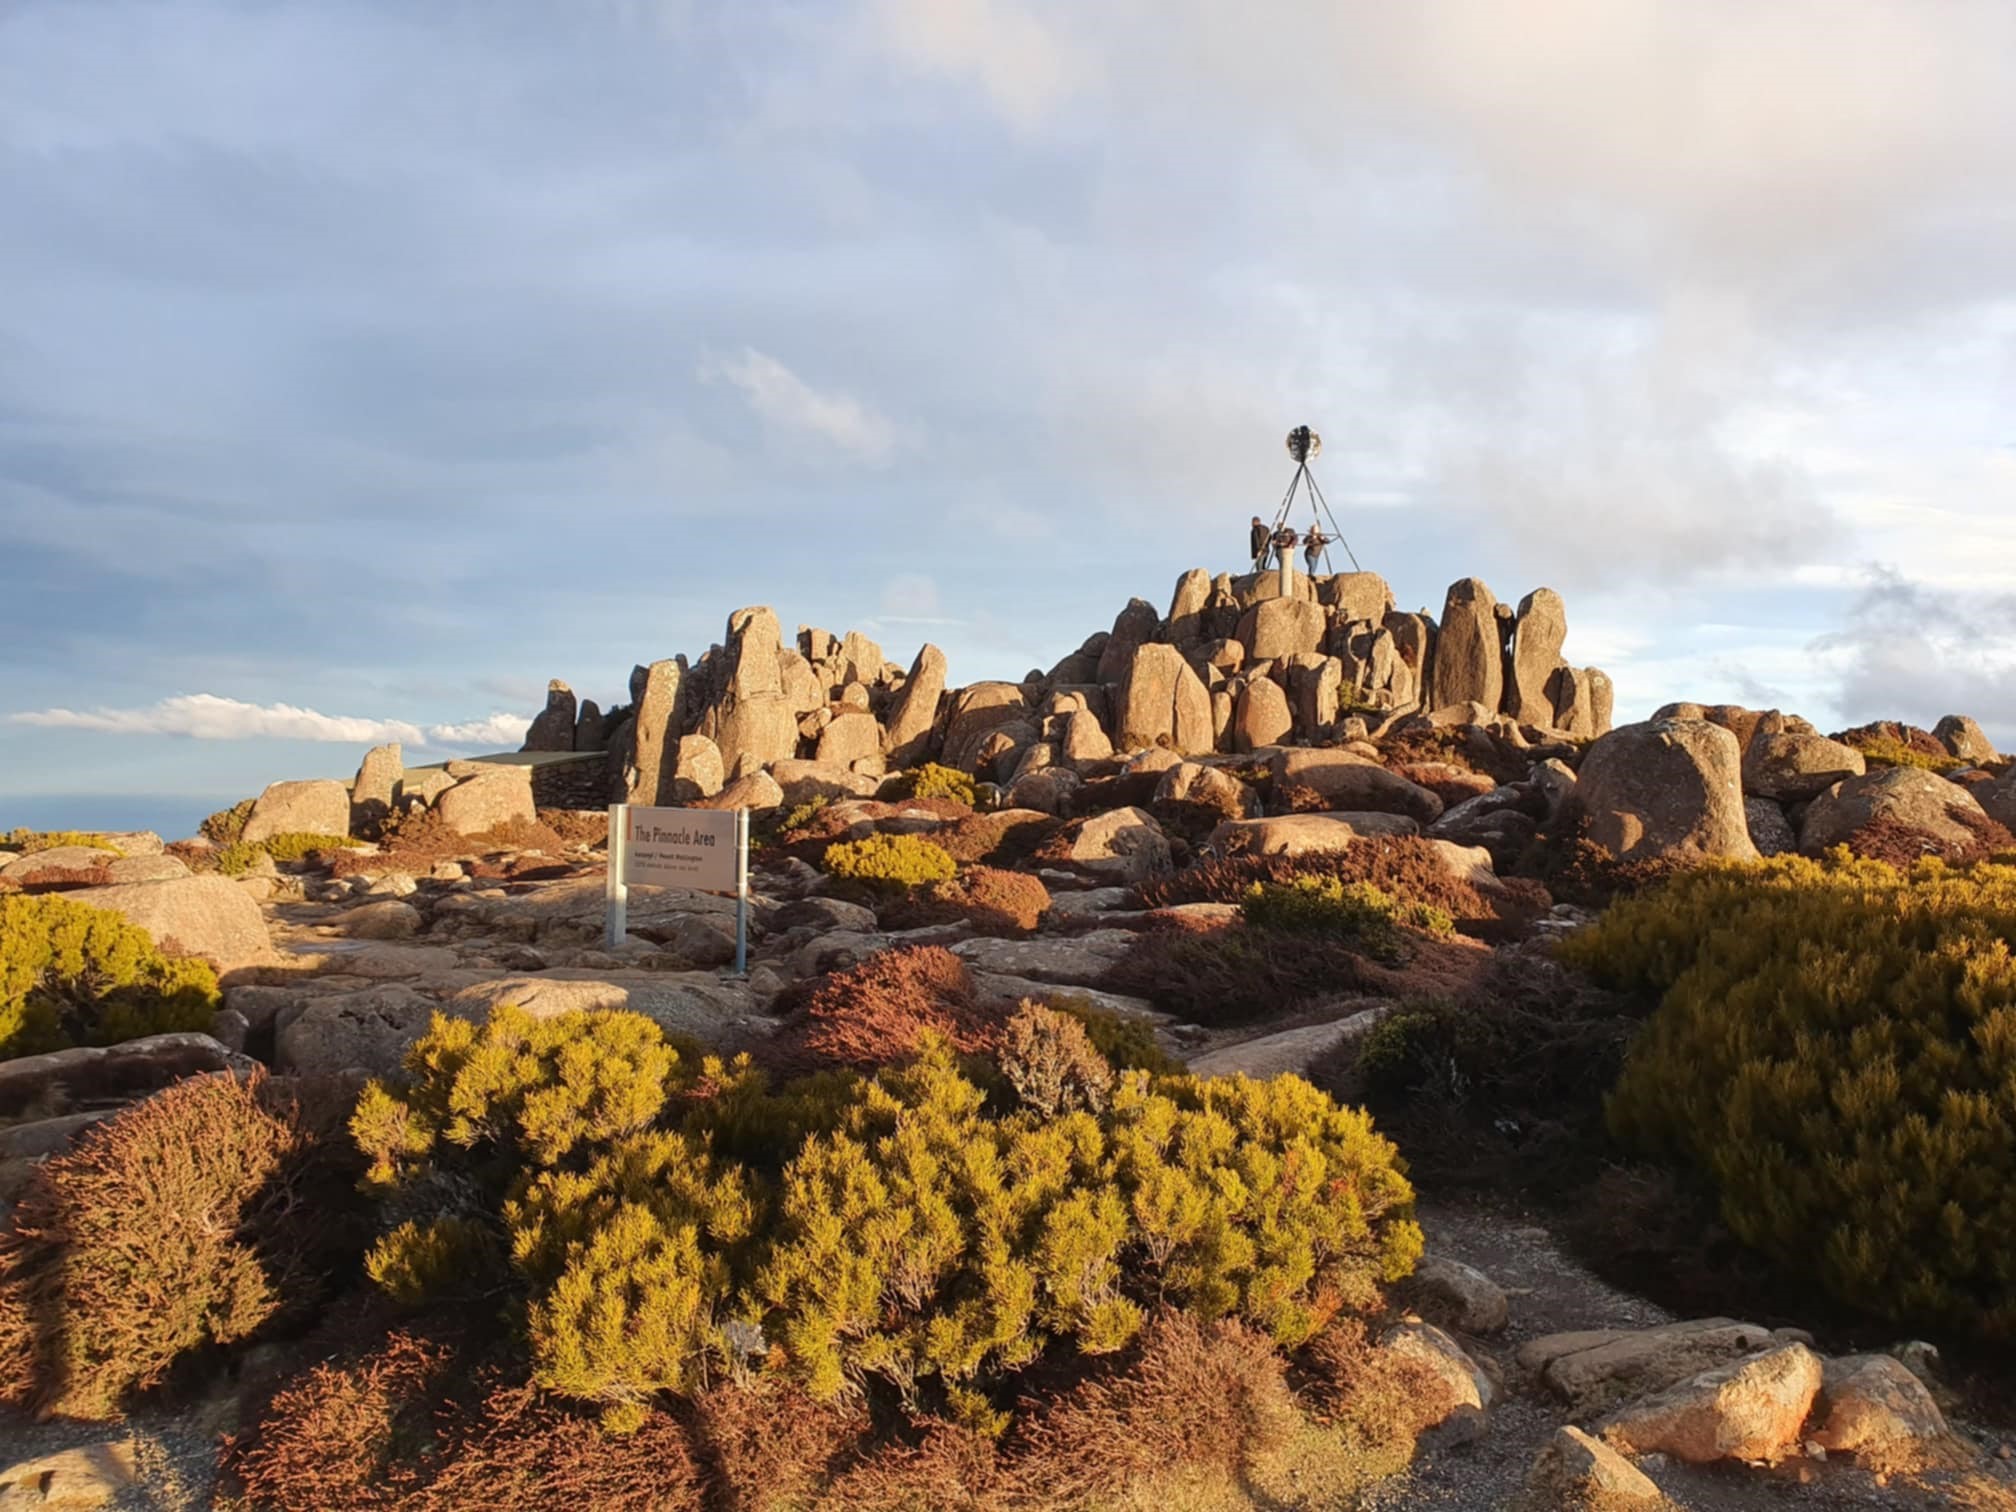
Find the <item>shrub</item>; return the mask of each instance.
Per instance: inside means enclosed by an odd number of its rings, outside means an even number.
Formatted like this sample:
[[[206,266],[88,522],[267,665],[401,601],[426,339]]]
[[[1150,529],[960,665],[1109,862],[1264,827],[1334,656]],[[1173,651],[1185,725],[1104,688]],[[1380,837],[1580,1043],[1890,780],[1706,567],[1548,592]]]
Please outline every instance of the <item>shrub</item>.
[[[1628,1144],[1692,1166],[1713,1180],[1730,1230],[1795,1273],[1811,1276],[1836,1297],[1890,1320],[1970,1328],[1996,1340],[2016,1337],[2016,1283],[2006,1259],[2016,1247],[2016,1109],[2008,1093],[2016,1068],[2016,975],[2006,942],[2016,934],[2016,867],[1985,863],[1956,868],[1926,861],[1908,872],[1838,853],[1823,863],[1785,856],[1752,866],[1712,865],[1611,909],[1597,925],[1561,945],[1563,958],[1620,987],[1660,994],[1660,1006],[1632,1050],[1608,1107],[1612,1130]]]
[[[1357,942],[1321,936],[1286,936],[1242,926],[1199,931],[1186,928],[1153,929],[1140,935],[1100,983],[1108,990],[1149,999],[1157,1008],[1183,1020],[1209,1026],[1240,1024],[1282,1016],[1313,1000],[1376,990],[1378,985]]]
[[[957,871],[955,860],[942,847],[920,836],[877,834],[858,841],[840,842],[826,848],[823,867],[834,876],[892,888],[911,888],[933,883],[949,882]]]
[[[797,1052],[807,1065],[872,1067],[905,1060],[916,1054],[926,1032],[942,1035],[961,1053],[982,1053],[991,1047],[1006,1014],[981,1007],[966,963],[941,946],[921,946],[881,952],[851,968],[820,978],[806,990],[794,1032],[788,1029],[778,1053]]]
[[[1160,1075],[1182,1071],[1182,1064],[1163,1049],[1149,1020],[1140,1016],[1103,1007],[1081,993],[1049,997],[1047,1006],[1076,1020],[1084,1029],[1091,1044],[1115,1071],[1144,1070]]]
[[[1466,880],[1453,874],[1434,843],[1417,837],[1365,837],[1344,850],[1306,853],[1297,857],[1243,855],[1197,863],[1183,870],[1142,884],[1138,891],[1143,907],[1164,908],[1192,902],[1242,903],[1254,883],[1289,884],[1301,878],[1333,879],[1345,883],[1368,883],[1403,904],[1424,906],[1463,921],[1496,919],[1501,909]]]
[[[0,896],[0,1057],[20,1056],[77,1044],[107,1044],[168,1030],[207,1030],[220,999],[214,971],[200,959],[165,957],[145,931],[117,914],[55,896]]]
[[[1423,903],[1404,904],[1367,882],[1346,883],[1336,878],[1304,875],[1285,883],[1254,883],[1241,900],[1242,916],[1248,926],[1293,935],[1317,936],[1355,943],[1363,952],[1390,963],[1404,959],[1407,950],[1402,927],[1445,937],[1453,931],[1454,921],[1446,911]]]
[[[996,1061],[1021,1103],[1045,1118],[1072,1111],[1103,1112],[1111,1093],[1113,1070],[1094,1047],[1078,1020],[1026,999],[1004,1027]]]
[[[949,1390],[1023,1368],[1050,1350],[1093,1357],[1125,1346],[1152,1301],[1245,1320],[1291,1347],[1409,1270],[1421,1247],[1406,1180],[1370,1121],[1290,1076],[1267,1083],[1130,1074],[1099,1113],[997,1113],[935,1035],[908,1065],[769,1092],[749,1068],[709,1061],[683,1098],[678,1129],[614,1123],[548,1147],[555,1163],[527,1167],[492,1201],[522,1290],[535,1384],[608,1407],[626,1428],[654,1393],[699,1396],[713,1381],[762,1367],[827,1400],[879,1377],[912,1403],[927,1382]],[[442,1021],[413,1054],[414,1090],[358,1117],[366,1152],[411,1182],[463,1172],[483,1185],[482,1158],[503,1151],[502,1137],[444,1139],[426,1131],[453,1102],[472,1129],[510,1126],[499,1106],[533,1106],[538,1092],[460,1096],[467,1037]],[[510,1082],[558,1076],[558,1062],[519,1057]],[[969,1424],[986,1420],[985,1403],[970,1395],[948,1398]],[[520,1156],[537,1162],[540,1147],[520,1136]]]
[[[919,799],[946,799],[971,807],[976,803],[976,781],[971,775],[954,768],[935,763],[926,763],[907,776],[904,796]]]
[[[822,794],[783,812],[771,828],[777,836],[793,836],[808,829],[830,805],[830,799]]]
[[[185,1079],[87,1131],[73,1150],[39,1165],[15,1212],[15,1231],[0,1239],[0,1292],[11,1294],[13,1327],[32,1327],[34,1338],[6,1340],[0,1355],[11,1363],[5,1390],[13,1400],[56,1414],[93,1419],[115,1417],[125,1396],[158,1383],[178,1357],[199,1346],[244,1340],[283,1309],[313,1299],[319,1281],[307,1259],[295,1212],[312,1169],[310,1137],[295,1116],[263,1106],[260,1085],[213,1074]]]
[[[1914,766],[1943,775],[1970,764],[1956,758],[1938,737],[1923,729],[1893,721],[1877,721],[1840,732],[1832,738],[1861,752],[1870,766]]]
[[[1062,827],[1062,820],[1024,811],[1009,811],[1000,813],[977,814],[948,823],[932,832],[932,841],[960,864],[975,864],[1011,869],[1031,859]]]
[[[14,829],[0,843],[0,848],[16,850],[26,854],[33,854],[52,849],[76,847],[109,851],[115,856],[122,856],[126,853],[103,832],[58,831],[48,832]]]
[[[199,834],[220,847],[228,846],[239,841],[257,800],[249,798],[239,802],[228,809],[214,813],[203,820],[199,827]]]
[[[252,873],[263,859],[271,859],[264,847],[255,843],[236,841],[224,845],[214,855],[215,870],[227,877],[238,877]]]
[[[1037,929],[1053,900],[1042,880],[1030,874],[982,866],[969,867],[949,882],[937,883],[890,902],[876,898],[885,928],[904,929],[956,921],[968,923],[976,933],[1008,937],[1025,935]]]
[[[713,1389],[695,1403],[695,1437],[715,1467],[723,1512],[796,1512],[814,1505],[820,1488],[845,1459],[852,1457],[870,1430],[868,1415],[858,1402],[820,1402],[780,1380],[760,1380],[748,1387],[729,1386]]]
[[[257,844],[276,862],[297,862],[305,860],[318,851],[359,849],[364,846],[364,841],[345,835],[330,835],[305,832],[289,832],[271,836]]]

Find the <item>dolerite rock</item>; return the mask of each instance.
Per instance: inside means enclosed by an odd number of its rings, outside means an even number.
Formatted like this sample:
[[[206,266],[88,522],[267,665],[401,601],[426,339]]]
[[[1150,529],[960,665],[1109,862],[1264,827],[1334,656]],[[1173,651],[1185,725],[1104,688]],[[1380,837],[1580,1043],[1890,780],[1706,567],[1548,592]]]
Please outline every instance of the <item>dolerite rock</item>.
[[[1114,753],[1111,741],[1096,715],[1085,709],[1079,709],[1066,716],[1059,744],[1059,759],[1082,774],[1086,769],[1112,758]]]
[[[1614,703],[1614,686],[1610,677],[1600,668],[1591,667],[1583,670],[1589,685],[1593,722],[1590,734],[1597,736],[1609,733],[1613,727]]]
[[[1746,797],[1744,803],[1746,823],[1752,842],[1761,856],[1769,857],[1798,850],[1797,834],[1780,804],[1768,798]]]
[[[1146,643],[1132,647],[1126,656],[1116,699],[1116,740],[1121,749],[1161,745],[1182,753],[1209,753],[1213,748],[1210,694],[1176,646]]]
[[[719,749],[705,736],[689,735],[680,737],[671,756],[670,781],[659,786],[663,796],[657,801],[670,805],[685,805],[719,792],[727,779]]]
[[[210,874],[163,881],[90,888],[68,894],[72,901],[114,912],[148,932],[157,945],[204,958],[221,973],[268,962],[273,954],[259,905],[230,879]]]
[[[1223,856],[1237,852],[1259,855],[1295,856],[1315,852],[1346,849],[1363,837],[1418,836],[1421,826],[1402,814],[1335,812],[1291,815],[1227,821],[1214,828],[1207,842],[1212,850]]]
[[[1503,702],[1503,661],[1494,595],[1480,579],[1466,577],[1448,589],[1435,650],[1428,707],[1437,708],[1474,701],[1496,712]]]
[[[1917,1471],[1954,1447],[1945,1418],[1924,1384],[1896,1359],[1888,1355],[1858,1355],[1825,1361],[1821,1395],[1816,1414],[1822,1426],[1811,1436],[1828,1453],[1853,1453],[1861,1464],[1886,1474]]]
[[[872,798],[880,788],[880,779],[858,774],[846,766],[828,762],[793,760],[775,763],[769,772],[787,805],[795,806],[818,799]]]
[[[774,611],[758,605],[731,614],[716,696],[698,720],[695,732],[712,738],[730,775],[796,756],[798,737],[797,718],[783,693],[781,632]]]
[[[1191,569],[1180,577],[1173,592],[1168,619],[1169,640],[1178,645],[1193,645],[1204,641],[1205,620],[1204,616],[1211,597],[1211,578],[1203,569]]]
[[[100,868],[107,868],[119,859],[113,850],[97,847],[57,846],[11,858],[12,853],[0,853],[0,881],[24,885],[87,872],[95,874]],[[115,880],[108,875],[101,880]]]
[[[460,835],[478,835],[515,820],[530,822],[536,818],[530,768],[497,765],[459,782],[436,798],[434,807],[445,827]]]
[[[1254,677],[1247,680],[1237,696],[1231,729],[1233,749],[1242,753],[1276,744],[1288,738],[1293,728],[1293,720],[1287,696],[1279,685],[1264,677]]]
[[[256,801],[241,836],[245,842],[254,843],[287,833],[347,835],[350,821],[350,794],[342,783],[334,779],[277,782],[268,786]]]
[[[1602,1438],[1631,1455],[1661,1453],[1701,1465],[1721,1460],[1772,1461],[1799,1447],[1803,1426],[1823,1383],[1822,1361],[1802,1344],[1793,1343],[1702,1375],[1617,1411],[1602,1427]]]
[[[1356,571],[1336,574],[1321,585],[1319,592],[1323,602],[1336,607],[1338,619],[1346,623],[1365,622],[1379,626],[1394,607],[1392,590],[1384,578],[1375,572]]]
[[[1123,679],[1134,649],[1154,640],[1160,625],[1160,614],[1145,600],[1134,597],[1119,615],[1099,657],[1095,680],[1103,684],[1117,684]]]
[[[252,1068],[210,1035],[187,1031],[141,1037],[110,1046],[85,1046],[0,1061],[0,1118],[12,1122],[35,1104],[73,1106],[139,1096],[191,1075]]]
[[[1007,728],[1021,737],[1015,740],[1017,746],[1029,743],[1039,733],[1021,685],[1004,682],[982,682],[960,690],[954,695],[947,722],[942,763],[969,772],[976,771],[984,747],[996,732]]]
[[[1246,647],[1249,657],[1254,660],[1284,660],[1299,653],[1314,653],[1320,649],[1327,629],[1327,618],[1320,604],[1302,598],[1275,598],[1259,602],[1243,616],[1234,637]]]
[[[1579,772],[1578,793],[1587,818],[1587,838],[1619,859],[1650,859],[1668,856],[1756,859],[1744,811],[1739,747],[1729,730],[1701,721],[1667,720],[1625,726],[1599,738],[1589,747]]]
[[[105,864],[105,879],[108,884],[141,883],[179,880],[192,875],[190,868],[176,858],[165,855],[143,855],[122,857]]]
[[[1756,733],[1742,757],[1742,779],[1746,794],[1787,802],[1809,801],[1844,779],[1863,775],[1867,767],[1861,751],[1818,735]]]
[[[1412,675],[1412,681],[1418,695],[1425,698],[1428,692],[1427,677],[1431,667],[1436,638],[1436,626],[1426,614],[1394,612],[1386,615],[1382,626],[1392,635],[1396,654]]]
[[[1996,749],[1975,720],[1964,715],[1947,715],[1939,721],[1932,733],[1956,758],[1977,764],[1999,760]]]
[[[1585,670],[1562,664],[1555,669],[1547,684],[1548,700],[1552,704],[1552,727],[1573,735],[1590,736],[1598,734],[1593,681]]]
[[[680,738],[686,713],[687,666],[683,656],[653,662],[646,668],[635,710],[631,732],[631,753],[625,775],[628,803],[651,806],[678,802],[672,788],[671,756]]]
[[[890,709],[885,738],[885,752],[891,768],[911,768],[925,763],[932,753],[932,740],[947,679],[947,659],[940,649],[928,643],[922,647]]]
[[[1325,737],[1334,725],[1338,714],[1340,694],[1344,683],[1343,664],[1338,658],[1314,653],[1302,653],[1290,658],[1288,665],[1288,690],[1296,729],[1303,737],[1314,740]]]
[[[1366,759],[1341,750],[1290,748],[1277,751],[1271,764],[1276,789],[1291,785],[1309,788],[1321,795],[1333,810],[1357,812],[1384,812],[1405,815],[1423,826],[1441,817],[1444,803],[1433,792]]]
[[[691,802],[690,807],[719,810],[749,809],[753,812],[768,811],[782,807],[785,800],[781,787],[767,772],[757,771],[729,783],[714,795]]]
[[[404,775],[402,748],[398,742],[376,746],[368,751],[361,762],[349,795],[350,812],[346,833],[376,833],[376,828],[398,805],[403,793]]]
[[[1005,796],[1006,807],[1017,809],[1026,809],[1049,815],[1063,815],[1068,811],[1073,795],[1082,784],[1082,778],[1071,767],[1054,765],[1023,773],[1011,784]]]
[[[1084,821],[1069,844],[1068,863],[1077,870],[1117,882],[1137,883],[1168,868],[1172,857],[1169,844],[1157,821],[1143,809],[1129,807],[1113,810]]]
[[[338,929],[349,938],[371,940],[392,940],[412,938],[419,933],[423,922],[418,910],[403,901],[388,899],[361,905],[333,916],[323,922]]]
[[[844,766],[882,754],[883,729],[870,713],[856,711],[837,715],[820,734],[815,758],[821,763]]]
[[[829,690],[820,673],[799,653],[785,648],[779,655],[779,684],[782,698],[794,719],[802,719],[805,715],[826,708],[833,695],[850,685],[843,683],[840,689]]]
[[[1175,764],[1164,771],[1154,794],[1155,801],[1201,802],[1211,805],[1230,817],[1244,818],[1258,816],[1261,807],[1258,794],[1245,783],[1220,768],[1184,761]]]
[[[1512,644],[1510,685],[1505,690],[1504,710],[1515,719],[1534,724],[1550,724],[1557,715],[1548,687],[1558,665],[1567,630],[1565,603],[1558,592],[1544,586],[1531,592],[1519,603]]]
[[[276,1038],[276,1068],[286,1074],[310,1075],[358,1068],[380,1077],[397,1074],[411,1045],[427,1032],[437,1003],[402,985],[388,984],[356,992],[311,999],[290,1016],[282,1014]]]
[[[1651,1480],[1610,1446],[1572,1425],[1563,1425],[1542,1450],[1527,1478],[1527,1500],[1519,1512],[1623,1512],[1627,1508],[1643,1507],[1649,1512],[1671,1505]]]
[[[35,1458],[10,1463],[0,1470],[0,1510],[16,1512],[88,1512],[120,1503],[155,1478],[151,1471],[144,1479],[140,1468],[142,1446],[137,1436],[127,1433]]]
[[[1972,788],[1971,793],[1990,817],[2006,826],[2016,829],[2016,765],[1992,781]]]
[[[1979,840],[1974,826],[1987,822],[1987,813],[1969,790],[1923,769],[1901,765],[1849,778],[1812,801],[1801,822],[1801,848],[1815,854],[1847,841],[1880,819],[1923,835],[1927,855],[1946,849],[1967,849]]]
[[[549,682],[545,709],[531,721],[521,750],[529,752],[560,752],[573,750],[577,715],[576,698],[570,687],[558,678]]]
[[[1403,1322],[1387,1332],[1381,1341],[1381,1348],[1428,1367],[1449,1388],[1457,1407],[1481,1411],[1490,1408],[1496,1396],[1496,1388],[1486,1374],[1455,1341],[1440,1329],[1423,1322]]]
[[[577,752],[601,752],[606,749],[608,738],[608,724],[597,703],[591,699],[583,699],[580,704],[574,735],[573,749]]]
[[[1425,1312],[1430,1310],[1445,1325],[1470,1334],[1491,1334],[1501,1332],[1510,1324],[1509,1300],[1502,1288],[1477,1269],[1450,1257],[1430,1254],[1423,1257],[1406,1283],[1407,1293]]]
[[[1516,1358],[1521,1368],[1538,1376],[1542,1383],[1580,1415],[1598,1412],[1667,1388],[1734,1361],[1757,1355],[1776,1343],[1772,1330],[1753,1324],[1716,1316],[1640,1329],[1587,1330],[1541,1336],[1520,1346]]]

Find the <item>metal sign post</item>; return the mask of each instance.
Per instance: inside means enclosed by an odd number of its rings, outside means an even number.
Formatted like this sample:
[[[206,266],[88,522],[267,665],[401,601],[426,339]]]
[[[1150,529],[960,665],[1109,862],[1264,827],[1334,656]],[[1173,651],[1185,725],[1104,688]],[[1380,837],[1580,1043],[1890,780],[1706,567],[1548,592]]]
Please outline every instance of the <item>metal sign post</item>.
[[[718,811],[613,804],[609,806],[608,873],[605,890],[607,908],[605,938],[609,950],[619,950],[627,936],[628,887],[634,884],[733,894],[736,900],[736,974],[746,976],[750,822],[748,810]]]

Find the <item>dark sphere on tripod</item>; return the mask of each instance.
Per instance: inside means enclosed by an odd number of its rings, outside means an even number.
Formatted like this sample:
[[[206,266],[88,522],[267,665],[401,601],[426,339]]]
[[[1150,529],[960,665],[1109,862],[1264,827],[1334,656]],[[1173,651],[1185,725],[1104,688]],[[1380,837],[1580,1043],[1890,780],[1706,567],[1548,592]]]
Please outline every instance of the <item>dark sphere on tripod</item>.
[[[1299,464],[1321,454],[1321,437],[1305,424],[1292,430],[1287,434],[1286,445],[1291,458]]]

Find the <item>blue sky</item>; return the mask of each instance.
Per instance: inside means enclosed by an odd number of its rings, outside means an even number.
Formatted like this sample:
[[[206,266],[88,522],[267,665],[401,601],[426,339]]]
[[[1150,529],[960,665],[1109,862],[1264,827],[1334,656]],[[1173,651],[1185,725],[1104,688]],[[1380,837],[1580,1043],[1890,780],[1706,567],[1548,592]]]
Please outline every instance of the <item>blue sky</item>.
[[[934,639],[962,681],[1049,665],[1137,593],[1163,602],[1182,568],[1235,566],[1246,519],[1286,486],[1281,433],[1305,419],[1327,440],[1319,471],[1353,548],[1414,608],[1471,572],[1511,599],[1545,582],[1568,596],[1571,658],[1610,669],[1626,715],[1681,696],[1797,707],[1824,724],[1965,710],[2016,744],[2016,16],[1997,3],[1443,0],[1418,6],[1193,0],[736,0],[11,0],[0,17],[0,825],[88,817],[94,803],[190,816],[281,776],[347,774],[375,735],[419,732],[415,757],[508,744],[552,675],[612,702],[634,662],[706,647],[735,606],[771,602],[785,622],[868,629],[900,660]]]

